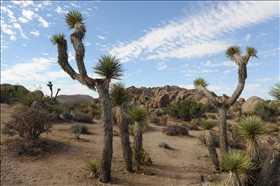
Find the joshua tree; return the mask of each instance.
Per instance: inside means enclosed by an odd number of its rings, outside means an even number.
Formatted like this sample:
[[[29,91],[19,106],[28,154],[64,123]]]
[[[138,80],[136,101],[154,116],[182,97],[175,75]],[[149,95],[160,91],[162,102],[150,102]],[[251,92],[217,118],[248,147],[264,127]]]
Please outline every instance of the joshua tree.
[[[116,83],[111,85],[110,93],[111,103],[116,106],[115,107],[115,115],[117,123],[120,129],[121,142],[123,150],[123,156],[127,171],[131,172],[133,171],[132,166],[132,152],[129,139],[128,124],[125,114],[123,106],[124,103],[126,103],[131,100],[131,97],[128,91],[123,83]]]
[[[134,155],[135,157],[139,157],[141,152],[142,146],[142,128],[144,124],[144,122],[146,122],[149,116],[149,112],[144,108],[140,106],[136,106],[131,110],[129,114],[130,114],[131,119],[135,121],[134,136]],[[136,166],[139,168],[139,165]]]
[[[224,185],[235,186],[245,186],[247,182],[252,181],[254,173],[257,168],[257,167],[244,152],[236,152],[232,151],[222,154],[220,161],[220,164],[221,168],[227,172],[227,174],[226,178],[222,181]]]
[[[246,49],[247,53],[243,55],[242,57],[241,52],[239,47],[234,45],[234,46],[229,47],[226,51],[226,56],[230,59],[234,61],[238,66],[238,83],[236,88],[232,95],[228,98],[224,96],[220,99],[214,93],[209,91],[207,88],[208,84],[207,81],[202,78],[198,78],[194,80],[194,84],[195,88],[205,96],[209,98],[213,105],[217,107],[218,109],[220,120],[219,119],[220,137],[220,148],[221,154],[227,152],[228,152],[228,141],[227,137],[226,116],[227,110],[231,107],[243,91],[245,85],[245,81],[247,77],[247,67],[246,67],[251,56],[252,57],[257,57],[257,51],[255,48],[251,47],[247,47]]]
[[[68,62],[67,41],[64,34],[56,34],[51,37],[51,42],[55,45],[57,45],[58,51],[58,62],[61,67],[72,79],[77,80],[82,84],[93,90],[98,92],[102,108],[102,120],[104,128],[104,145],[101,163],[100,166],[100,181],[107,184],[111,179],[111,165],[113,148],[112,145],[113,136],[112,125],[112,112],[109,93],[109,84],[112,79],[119,79],[122,75],[123,69],[118,59],[114,56],[107,55],[101,56],[101,59],[99,59],[97,64],[93,68],[95,69],[96,73],[102,76],[102,78],[90,78],[87,74],[84,62],[84,58],[85,50],[84,45],[82,41],[84,38],[86,32],[86,28],[84,24],[84,19],[81,13],[77,11],[71,11],[66,15],[65,20],[69,28],[74,30],[70,37],[72,43],[75,51],[75,58],[79,73],[76,72]]]
[[[49,88],[51,92],[51,99],[55,105],[56,102],[57,104],[56,99],[58,95],[59,91],[62,91],[60,90],[62,89],[58,88],[55,96],[53,99],[53,87],[52,89],[53,85],[51,81],[49,81],[47,85]]]
[[[216,151],[216,147],[215,140],[211,131],[211,130],[216,124],[216,122],[214,120],[210,119],[205,119],[200,122],[200,126],[206,130],[205,134],[206,144],[208,148],[210,156],[212,161],[215,166],[216,170],[219,170],[219,165],[218,156]]]
[[[255,161],[258,165],[259,164],[261,160],[261,153],[259,145],[259,140],[260,136],[264,134],[266,131],[266,126],[265,124],[259,116],[253,116],[255,115],[251,116],[243,117],[237,126],[236,124],[234,129],[237,134],[242,138],[246,140],[247,140],[246,151],[247,154],[254,163]]]

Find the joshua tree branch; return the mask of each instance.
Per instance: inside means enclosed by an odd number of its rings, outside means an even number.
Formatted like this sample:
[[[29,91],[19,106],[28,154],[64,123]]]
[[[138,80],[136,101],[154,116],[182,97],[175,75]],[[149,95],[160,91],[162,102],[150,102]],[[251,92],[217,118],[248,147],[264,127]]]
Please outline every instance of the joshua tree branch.
[[[200,85],[198,85],[197,84],[196,89],[205,96],[210,99],[210,101],[216,106],[218,107],[222,104],[220,103],[216,100],[217,95],[216,97],[214,94],[204,87]]]

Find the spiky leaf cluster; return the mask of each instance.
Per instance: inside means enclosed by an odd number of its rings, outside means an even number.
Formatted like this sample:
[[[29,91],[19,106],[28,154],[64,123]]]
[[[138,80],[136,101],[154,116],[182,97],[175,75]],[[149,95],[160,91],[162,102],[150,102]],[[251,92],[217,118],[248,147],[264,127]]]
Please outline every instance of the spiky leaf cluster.
[[[116,57],[117,56],[108,55],[104,55],[100,57],[102,58],[100,59],[99,59],[97,64],[93,67],[95,69],[95,73],[99,75],[105,79],[105,84],[109,85],[110,81],[113,79],[121,79],[119,78],[123,75],[122,73],[124,70],[122,65]]]
[[[150,115],[150,114],[145,108],[138,106],[134,107],[129,113],[129,114],[132,120],[134,120],[136,122],[145,122],[148,118]]]
[[[76,23],[82,23],[83,25],[84,18],[80,12],[74,10],[69,12],[68,12],[65,17],[65,20],[67,24],[69,29],[73,29],[74,28]]]
[[[247,55],[250,56],[258,58],[257,55],[257,49],[253,47],[249,46],[247,46],[246,49]]]
[[[257,165],[251,161],[251,159],[243,152],[239,152],[232,151],[222,154],[220,161],[220,165],[222,169],[228,172],[236,174],[243,177],[246,181],[247,180],[251,179],[254,172],[257,168]]]
[[[213,128],[216,124],[216,122],[214,120],[210,119],[205,119],[200,122],[200,126],[206,130],[209,130]]]
[[[193,84],[195,87],[199,85],[205,88],[209,85],[206,80],[205,80],[202,78],[196,78],[193,83]]]
[[[241,121],[236,125],[234,129],[237,134],[244,139],[251,139],[253,140],[258,139],[259,136],[264,134],[265,133],[267,128],[266,125],[260,117],[255,115],[251,115],[253,116],[249,116],[241,118]]]
[[[87,161],[86,167],[87,165],[87,170],[93,173],[96,173],[99,167],[99,164],[97,160],[95,159],[90,160],[88,163]]]
[[[274,85],[276,86],[275,87],[271,87],[269,93],[270,95],[279,101],[280,101],[280,83],[278,83]]]
[[[125,87],[125,84],[123,83],[115,83],[111,85],[110,91],[110,95],[111,103],[114,105],[121,105],[126,102],[128,102],[131,98],[131,97],[128,91]]]
[[[66,36],[64,35],[66,34],[61,33],[59,34],[55,34],[51,36],[50,40],[53,45],[55,45],[59,43],[63,40],[64,40]]]
[[[230,59],[234,61],[234,55],[236,54],[241,55],[241,52],[240,47],[239,47],[235,45],[228,47],[228,49],[226,51],[226,56]]]

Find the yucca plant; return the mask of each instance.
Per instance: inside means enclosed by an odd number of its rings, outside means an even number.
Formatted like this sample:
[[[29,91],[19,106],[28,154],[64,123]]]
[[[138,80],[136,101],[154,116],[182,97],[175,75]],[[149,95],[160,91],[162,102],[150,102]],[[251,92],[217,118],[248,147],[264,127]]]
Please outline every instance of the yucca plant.
[[[123,68],[122,64],[120,63],[118,58],[115,57],[117,56],[107,55],[103,55],[98,61],[98,63],[93,67],[95,71],[95,73],[99,75],[104,78],[104,82],[105,87],[109,88],[109,83],[110,83],[112,79],[120,79],[120,78],[123,74],[124,69]]]
[[[239,152],[231,151],[221,155],[220,162],[221,169],[227,172],[227,176],[226,177],[223,181],[224,184],[228,186],[244,186],[248,183],[252,181],[254,178],[254,174],[257,168],[257,165],[251,161],[251,159],[243,152]]]
[[[216,124],[216,122],[214,120],[210,119],[205,119],[201,121],[200,122],[200,126],[206,130],[205,132],[205,136],[206,146],[207,146],[209,151],[210,157],[217,170],[219,169],[219,163],[218,156],[216,150],[216,145],[214,137],[211,131],[211,130]]]
[[[267,128],[266,125],[260,117],[255,115],[251,116],[243,117],[237,125],[235,125],[234,130],[240,137],[247,141],[246,148],[246,152],[253,162],[260,162],[261,160],[261,153],[259,145],[259,137],[265,133]]]
[[[193,83],[195,87],[198,85],[199,85],[205,88],[209,85],[206,80],[205,80],[202,78],[196,78]]]
[[[87,162],[86,166],[88,171],[92,172],[90,173],[96,174],[98,170],[99,166],[99,164],[97,160],[95,159],[90,160],[89,162]]]
[[[141,150],[143,148],[142,145],[142,128],[144,124],[147,120],[150,115],[149,111],[142,107],[138,106],[135,106],[129,113],[129,114],[132,120],[135,121],[134,134],[134,148],[133,146],[134,152],[134,157],[136,157],[140,156]],[[137,168],[139,168],[141,166],[138,164]]]
[[[125,161],[126,169],[130,172],[132,172],[132,150],[130,145],[128,124],[126,116],[127,115],[124,111],[124,109],[123,104],[128,103],[131,99],[129,92],[125,87],[124,83],[115,83],[111,85],[110,90],[110,99],[112,104],[115,105],[114,110],[116,120],[118,125],[120,129],[121,144],[122,144],[124,163]]]
[[[74,27],[75,29],[75,25],[76,23],[80,23],[84,24],[83,21],[85,20],[81,13],[77,11],[73,10],[73,11],[68,12],[65,18],[65,20],[68,26],[69,30],[73,29]]]

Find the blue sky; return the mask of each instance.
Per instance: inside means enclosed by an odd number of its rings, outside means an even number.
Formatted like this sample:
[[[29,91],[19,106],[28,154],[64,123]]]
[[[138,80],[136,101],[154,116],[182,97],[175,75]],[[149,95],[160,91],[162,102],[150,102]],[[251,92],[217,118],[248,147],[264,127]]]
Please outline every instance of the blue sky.
[[[90,90],[85,86],[80,85],[78,81],[73,80],[63,71],[57,63],[57,47],[51,44],[50,37],[56,33],[64,33],[68,39],[69,61],[73,68],[77,69],[74,58],[75,54],[69,38],[72,31],[68,29],[64,19],[66,13],[72,10],[80,11],[86,19],[84,21],[87,28],[87,32],[84,41],[86,47],[85,62],[89,77],[97,77],[92,68],[101,56],[107,54],[117,55],[126,70],[122,79],[126,86],[147,87],[158,87],[168,85],[175,85],[189,89],[193,88],[193,80],[198,77],[206,79],[210,85],[209,90],[213,91],[218,95],[226,94],[230,96],[233,92],[237,84],[237,65],[225,57],[225,50],[232,45],[238,45],[244,54],[247,45],[257,48],[259,59],[251,58],[248,65],[248,76],[244,90],[240,97],[247,98],[255,95],[265,99],[271,99],[268,93],[270,87],[279,82],[279,2],[227,1],[179,1],[175,2],[169,1],[137,2],[127,1],[106,2],[98,1],[64,1],[60,2],[54,1],[1,1],[1,83],[20,84],[31,90],[41,87],[45,94],[50,94],[47,85],[48,81],[52,81],[55,88],[61,88],[60,94],[87,94],[97,98],[97,93]]]

